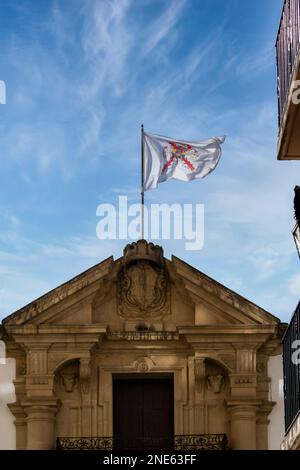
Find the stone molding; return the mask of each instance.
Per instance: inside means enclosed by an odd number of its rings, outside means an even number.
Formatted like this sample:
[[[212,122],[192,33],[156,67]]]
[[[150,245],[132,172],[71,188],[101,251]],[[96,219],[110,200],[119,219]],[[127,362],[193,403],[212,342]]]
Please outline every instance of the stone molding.
[[[79,291],[100,279],[109,272],[109,268],[111,268],[113,261],[113,257],[111,257],[77,276],[27,305],[4,319],[3,324],[5,325],[19,325],[28,322],[47,309],[59,303],[68,297],[75,294]]]

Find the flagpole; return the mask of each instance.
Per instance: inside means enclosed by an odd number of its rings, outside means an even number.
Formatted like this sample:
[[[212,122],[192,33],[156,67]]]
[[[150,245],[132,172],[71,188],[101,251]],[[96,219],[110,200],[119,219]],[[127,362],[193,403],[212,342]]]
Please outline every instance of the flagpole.
[[[142,123],[141,128],[141,238],[144,239],[144,127]]]

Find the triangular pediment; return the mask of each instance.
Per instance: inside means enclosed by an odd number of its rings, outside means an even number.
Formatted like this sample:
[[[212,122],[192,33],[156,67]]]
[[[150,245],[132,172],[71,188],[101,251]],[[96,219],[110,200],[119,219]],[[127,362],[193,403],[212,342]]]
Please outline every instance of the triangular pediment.
[[[115,261],[112,256],[15,312],[3,321],[4,326],[33,325],[88,325],[94,323],[105,324],[110,328],[118,330],[124,328],[124,322],[131,320],[135,324],[144,319],[160,328],[174,330],[179,326],[232,325],[277,325],[280,320],[251,302],[174,256],[169,260],[163,257],[161,248],[143,241],[125,247],[124,256]],[[135,309],[132,297],[136,297],[137,306],[143,301],[146,307],[139,316]],[[154,291],[156,296],[154,300],[150,301]],[[161,292],[157,296],[158,285]],[[152,262],[157,263],[156,267]]]
[[[107,277],[114,266],[114,261],[112,256],[47,293],[7,317],[3,321],[3,325],[14,325],[55,323],[60,324],[64,323],[69,324],[82,324],[91,323],[90,312],[89,306],[101,287],[103,288],[103,280]]]
[[[279,319],[273,315],[242,296],[223,285],[175,256],[172,256],[171,264],[174,275],[178,278],[196,307],[196,316],[198,314],[200,325],[202,318],[203,324],[209,324],[211,316],[211,323],[236,324],[242,325],[257,324],[275,324],[280,323]]]

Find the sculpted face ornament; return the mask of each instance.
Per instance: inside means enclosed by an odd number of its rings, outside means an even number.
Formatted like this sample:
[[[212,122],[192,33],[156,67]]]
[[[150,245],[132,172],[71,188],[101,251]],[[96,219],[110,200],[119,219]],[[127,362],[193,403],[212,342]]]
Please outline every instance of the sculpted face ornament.
[[[77,378],[77,376],[73,374],[65,374],[63,375],[62,376],[62,381],[66,392],[70,393],[73,392]]]
[[[207,388],[211,390],[216,394],[220,393],[221,390],[224,382],[224,377],[222,374],[218,374],[216,375],[211,375],[207,377]]]

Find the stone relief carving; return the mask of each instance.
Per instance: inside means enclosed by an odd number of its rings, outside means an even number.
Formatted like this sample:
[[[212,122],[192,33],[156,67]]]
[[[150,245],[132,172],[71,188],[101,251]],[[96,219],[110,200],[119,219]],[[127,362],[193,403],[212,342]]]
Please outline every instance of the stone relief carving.
[[[160,247],[156,247],[152,244],[141,240],[138,242],[127,246],[124,251],[124,261],[118,275],[118,287],[117,291],[118,297],[118,313],[124,318],[129,318],[134,319],[138,318],[153,317],[160,318],[169,311],[168,276]]]
[[[157,316],[164,313],[167,301],[167,292],[166,294],[167,280],[165,270],[153,266],[147,261],[142,261],[138,263],[122,270],[119,276],[118,294],[119,312],[122,316],[129,318],[137,318],[146,314],[148,316]]]
[[[62,383],[66,392],[70,393],[73,392],[74,389],[76,385],[78,378],[78,377],[76,374],[72,373],[62,373],[61,376]]]
[[[133,367],[134,369],[139,372],[149,372],[155,365],[155,363],[148,357],[142,357],[133,362]]]
[[[79,363],[77,359],[72,362],[65,365],[65,367],[62,366],[55,374],[54,379],[54,383],[59,386],[60,389],[66,392],[71,394],[74,390],[78,388],[79,378]]]
[[[206,380],[207,388],[212,391],[216,394],[220,393],[224,383],[224,376],[221,374],[218,374],[214,375],[209,375]]]
[[[147,362],[142,360],[142,361],[137,362],[135,367],[137,371],[142,372],[147,372],[149,371],[149,367],[147,363]]]

